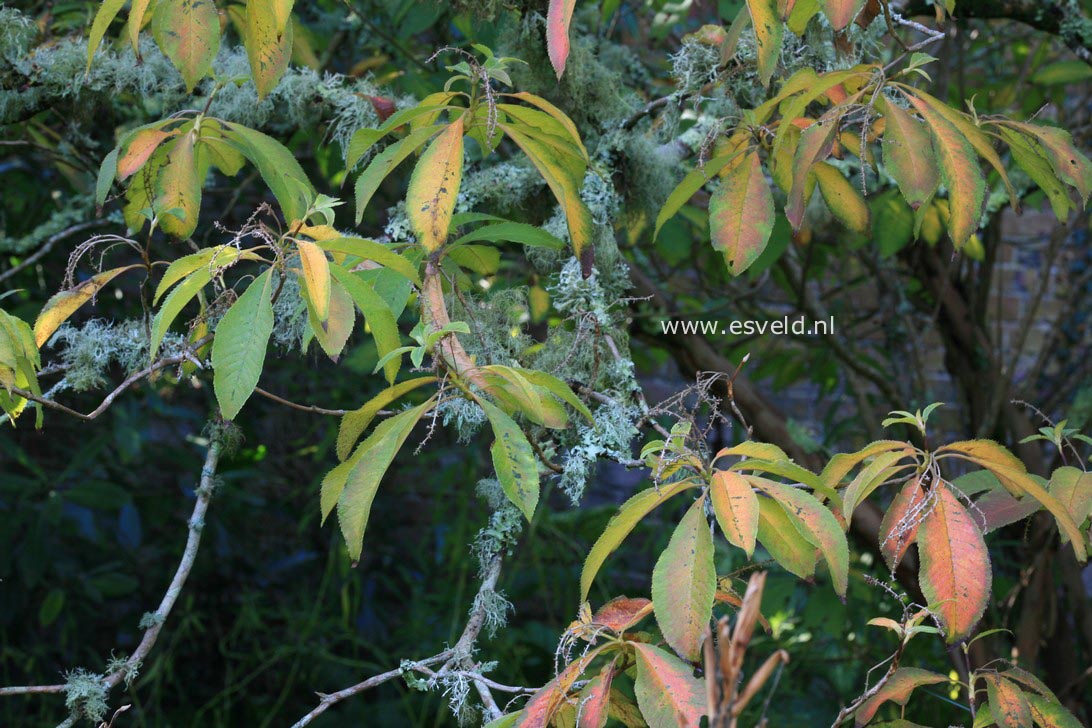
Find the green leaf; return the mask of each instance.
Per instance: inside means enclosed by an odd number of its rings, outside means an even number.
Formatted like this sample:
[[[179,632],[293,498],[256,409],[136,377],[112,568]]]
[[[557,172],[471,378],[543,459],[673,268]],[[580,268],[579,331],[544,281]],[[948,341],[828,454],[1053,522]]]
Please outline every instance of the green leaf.
[[[403,161],[446,127],[427,126],[413,131],[401,140],[392,144],[374,157],[358,178],[355,185],[356,215],[357,225],[362,221],[364,212],[372,197],[384,179]]]
[[[86,71],[90,70],[94,54],[101,43],[111,23],[125,4],[125,0],[104,0],[96,13],[89,33],[87,47],[87,60]]]
[[[717,578],[713,555],[713,543],[710,529],[705,517],[705,498],[698,498],[690,508],[674,532],[666,548],[657,560],[652,577],[652,598],[657,621],[666,640],[676,652],[691,662],[697,661],[701,653],[701,646],[712,614]]]
[[[1092,78],[1092,67],[1087,62],[1080,60],[1067,60],[1052,63],[1042,67],[1033,74],[1031,79],[1033,83],[1044,85],[1060,85],[1085,82]]]
[[[803,131],[794,156],[792,167],[792,184],[785,210],[785,214],[795,231],[799,231],[803,224],[805,210],[810,192],[807,182],[814,166],[819,162],[827,158],[830,154],[838,126],[840,115],[829,113]]]
[[[478,400],[489,419],[496,439],[490,450],[497,477],[505,494],[513,504],[517,506],[527,519],[531,520],[539,499],[539,478],[536,457],[531,446],[517,424],[501,410],[486,400]]]
[[[203,249],[198,252],[176,259],[169,265],[156,289],[153,298],[153,306],[157,303],[164,293],[177,283],[201,268],[208,268],[211,280],[212,270],[218,271],[228,268],[239,259],[254,259],[258,257],[249,251],[240,252],[234,245],[222,245]]]
[[[525,379],[534,385],[544,388],[571,406],[594,426],[596,422],[591,412],[566,383],[550,374],[539,370],[518,369]]]
[[[884,163],[887,171],[894,179],[907,202],[914,211],[931,200],[940,184],[940,171],[927,127],[893,102],[885,101],[884,114],[886,121],[882,145]]]
[[[759,522],[757,534],[758,540],[774,560],[789,572],[803,579],[808,579],[814,574],[818,556],[818,552],[813,543],[806,539],[781,505],[773,498],[759,498]]]
[[[582,569],[580,602],[586,601],[596,574],[606,559],[645,516],[669,498],[687,489],[697,487],[697,483],[691,480],[684,480],[644,490],[627,500],[612,518],[589,552]]]
[[[216,328],[212,349],[212,363],[214,370],[214,390],[224,418],[230,420],[236,416],[255,389],[264,366],[266,352],[274,321],[271,299],[271,272],[267,270],[257,277],[224,315]]]
[[[421,282],[416,265],[407,258],[384,244],[371,240],[352,237],[342,237],[317,241],[317,245],[327,251],[344,253],[375,262],[402,275],[420,287]]]
[[[339,460],[344,461],[349,455],[359,438],[382,408],[399,399],[407,393],[426,384],[437,382],[436,377],[425,376],[408,380],[387,388],[371,399],[359,409],[348,412],[342,417],[338,432],[336,449]]]
[[[374,338],[379,356],[384,356],[397,349],[401,343],[401,339],[394,316],[381,296],[375,291],[374,287],[355,274],[336,264],[330,264],[330,271],[334,279],[344,287],[365,318]],[[383,364],[388,383],[393,383],[397,375],[401,363],[399,358],[395,357]]]
[[[155,361],[161,342],[172,324],[186,304],[196,296],[211,280],[211,273],[210,268],[206,265],[199,267],[194,271],[176,288],[168,295],[152,320],[150,348],[150,360]]]
[[[1024,693],[1035,723],[1043,728],[1081,728],[1082,725],[1079,720],[1062,705],[1045,697],[1031,693]]]
[[[505,221],[498,223],[481,226],[457,239],[451,246],[455,246],[477,241],[502,242],[511,242],[536,247],[540,247],[557,250],[564,248],[565,243],[540,227],[524,223]]]
[[[334,469],[339,472],[335,479],[328,475],[329,484],[324,480],[322,497],[324,518],[331,501],[336,502],[339,525],[346,543],[350,557],[354,562],[359,560],[362,553],[364,535],[375,494],[382,479],[394,458],[421,417],[435,406],[435,397],[418,406],[396,415],[381,423],[369,437],[359,445],[352,459]],[[342,483],[340,477],[343,472],[345,477]]]
[[[756,151],[751,151],[740,163],[734,165],[710,198],[710,228],[713,247],[723,253],[730,275],[739,275],[749,268],[763,251],[773,230],[775,218],[773,197]]]
[[[356,131],[350,140],[346,156],[346,169],[352,170],[363,156],[381,139],[400,127],[408,123],[415,122],[419,117],[431,115],[431,119],[421,126],[431,126],[439,114],[450,106],[443,104],[435,105],[427,103],[427,99],[419,105],[398,111],[393,114],[378,128],[363,128]],[[451,98],[451,92],[437,95],[446,98]],[[422,127],[415,125],[414,130]]]
[[[256,166],[261,176],[277,200],[286,221],[290,223],[303,219],[316,193],[310,182],[292,152],[270,136],[233,122],[224,122],[226,127],[225,136],[229,143]]]
[[[587,165],[578,148],[570,144],[559,144],[536,134],[531,127],[500,123],[500,128],[514,141],[531,161],[545,180],[564,212],[575,255],[581,262],[585,275],[590,274],[593,224],[590,212],[579,195]]]
[[[158,46],[182,75],[187,91],[192,92],[197,83],[207,74],[219,49],[221,34],[218,12],[212,0],[158,0],[152,19],[152,32]]]
[[[1062,222],[1067,219],[1073,204],[1062,182],[1055,174],[1050,162],[1042,153],[1037,141],[1011,128],[1000,126],[999,132],[1008,145],[1014,161],[1046,195],[1057,219]]]
[[[96,206],[101,208],[104,204],[109,193],[117,173],[117,164],[120,151],[120,147],[115,147],[103,160],[97,177],[95,197]]]
[[[657,218],[654,233],[655,239],[665,223],[675,215],[694,195],[700,189],[726,166],[748,150],[741,149],[728,154],[722,155],[709,160],[702,165],[690,171],[669,195]]]
[[[819,549],[828,565],[835,590],[838,595],[844,597],[848,586],[849,553],[847,540],[840,524],[832,512],[811,494],[803,490],[753,476],[750,481],[781,504],[802,535]]]

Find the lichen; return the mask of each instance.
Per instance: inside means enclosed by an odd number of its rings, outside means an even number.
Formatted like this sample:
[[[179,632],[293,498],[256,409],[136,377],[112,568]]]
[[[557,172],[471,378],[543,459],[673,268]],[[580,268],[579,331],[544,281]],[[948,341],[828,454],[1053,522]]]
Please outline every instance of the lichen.
[[[107,700],[107,690],[103,675],[80,668],[65,673],[65,702],[70,714],[79,719],[86,719],[97,725],[103,720],[108,709]]]
[[[53,391],[73,390],[78,392],[92,390],[103,386],[107,383],[106,372],[109,367],[116,364],[128,375],[148,365],[149,340],[143,322],[132,320],[115,323],[93,318],[79,327],[67,323],[60,327],[48,343],[57,351],[57,357],[64,370],[64,379]],[[159,354],[165,357],[182,347],[185,340],[180,334],[170,333],[164,338]]]

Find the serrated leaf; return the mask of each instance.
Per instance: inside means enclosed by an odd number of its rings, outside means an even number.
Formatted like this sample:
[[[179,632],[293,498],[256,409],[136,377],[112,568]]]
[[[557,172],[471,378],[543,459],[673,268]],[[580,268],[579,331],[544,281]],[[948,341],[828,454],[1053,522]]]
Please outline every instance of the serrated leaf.
[[[617,658],[605,665],[597,675],[588,682],[580,692],[579,701],[580,706],[578,728],[605,728],[609,715],[610,692]]]
[[[739,275],[749,268],[763,251],[772,233],[775,219],[773,197],[763,171],[757,152],[751,150],[740,164],[734,166],[712,195],[710,201],[710,228],[713,247],[723,253],[730,275]]]
[[[356,220],[358,224],[362,221],[364,211],[381,183],[398,165],[436,135],[440,133],[442,129],[436,126],[428,126],[415,130],[399,141],[392,144],[374,157],[358,178],[355,186]]]
[[[881,453],[852,480],[844,491],[842,511],[847,521],[851,520],[854,509],[882,484],[891,480],[903,469],[917,466],[914,462],[899,468],[893,467],[906,455],[902,452],[897,450]]]
[[[528,381],[538,387],[542,387],[568,404],[584,417],[594,426],[596,422],[591,412],[587,407],[575,394],[567,384],[554,376],[539,370],[519,369],[520,374]]]
[[[915,210],[933,198],[940,184],[940,172],[928,129],[903,109],[891,101],[886,101],[884,116],[886,123],[883,135],[883,160],[887,171],[894,179],[907,203]]]
[[[994,720],[1000,728],[1025,728],[1032,725],[1032,714],[1028,703],[1019,687],[999,675],[986,673],[983,677],[987,687],[987,693],[991,712]]]
[[[157,303],[164,293],[177,283],[203,267],[210,270],[210,281],[212,271],[226,268],[233,264],[237,259],[254,259],[254,255],[248,251],[241,252],[232,245],[222,245],[203,249],[198,252],[174,260],[165,271],[157,287],[153,297],[153,306]]]
[[[1027,702],[1035,724],[1044,728],[1082,728],[1080,721],[1062,705],[1045,697],[1029,693],[1023,693]]]
[[[539,499],[539,479],[537,461],[533,450],[519,426],[507,415],[493,404],[485,400],[478,400],[490,421],[496,439],[490,450],[498,480],[507,497],[523,514],[528,520],[532,518]]]
[[[500,128],[512,139],[534,165],[545,180],[564,212],[575,256],[581,261],[585,276],[590,275],[591,257],[591,246],[594,230],[590,211],[579,195],[586,169],[586,163],[578,148],[570,144],[560,145],[546,142],[530,133],[530,127],[508,124],[499,124]]]
[[[1037,140],[1057,177],[1077,190],[1084,204],[1086,205],[1092,192],[1092,163],[1073,143],[1071,134],[1064,129],[1027,124],[1011,123],[1016,128]]]
[[[517,92],[501,95],[510,98],[515,98],[534,106],[548,114],[556,120],[566,132],[569,139],[580,151],[585,160],[588,160],[589,156],[576,127],[570,117],[553,104],[539,96],[526,92]]]
[[[117,174],[117,165],[120,149],[116,147],[112,151],[105,156],[101,164],[96,182],[95,195],[95,202],[97,207],[101,208],[105,202]]]
[[[989,554],[979,526],[948,487],[939,485],[934,490],[935,503],[921,522],[917,539],[920,562],[919,583],[931,609],[938,617],[945,630],[948,642],[953,643],[968,636],[980,619],[988,603],[991,581],[991,572]]]
[[[418,240],[430,253],[436,251],[446,242],[462,177],[463,159],[463,136],[464,132],[463,115],[449,125],[433,140],[416,165],[410,180],[406,200],[407,213]]]
[[[881,554],[890,569],[893,573],[911,545],[915,542],[920,524],[925,512],[926,495],[916,478],[905,484],[899,491],[885,512],[881,524],[879,534],[879,545]]]
[[[831,458],[819,476],[821,481],[827,486],[833,488],[837,487],[853,468],[868,459],[881,453],[893,450],[903,450],[906,455],[912,451],[911,445],[903,441],[889,440],[879,440],[871,443],[860,450],[853,453],[838,453]]]
[[[358,561],[362,553],[363,539],[375,494],[382,479],[394,458],[421,417],[435,406],[435,399],[431,399],[422,404],[383,421],[368,438],[357,447],[359,455],[334,469],[342,468],[352,462],[352,467],[344,469],[345,481],[339,485],[338,478],[331,480],[327,493],[327,482],[323,484],[323,516],[329,512],[326,507],[335,497],[339,524],[352,561]]]
[[[521,718],[517,724],[520,728],[547,728],[558,712],[565,704],[565,698],[573,684],[588,667],[596,657],[611,645],[603,644],[588,651],[573,661],[552,680],[532,695],[522,712]]]
[[[416,265],[407,258],[383,244],[372,240],[352,237],[338,237],[330,239],[317,241],[317,245],[325,250],[333,252],[344,253],[375,262],[400,274],[419,286],[421,282]]]
[[[132,269],[144,267],[139,265],[129,265],[102,272],[68,290],[59,292],[51,297],[38,315],[33,328],[36,347],[40,349],[52,335],[73,313],[90,300],[106,285],[118,275]]]
[[[193,133],[186,133],[166,147],[167,157],[156,178],[156,198],[154,204],[160,229],[177,238],[188,238],[196,228],[200,212],[203,180],[199,175],[194,152],[195,137]]]
[[[785,214],[795,231],[799,231],[803,224],[805,210],[808,199],[808,179],[815,164],[829,156],[838,124],[838,116],[830,117],[824,116],[802,132],[801,137],[794,156],[792,170],[792,184],[785,210]]]
[[[302,219],[316,194],[314,189],[292,152],[270,136],[233,122],[223,122],[227,128],[224,134],[229,143],[254,164],[271,192],[277,200],[286,221],[291,223]]]
[[[1058,221],[1066,221],[1073,204],[1063,184],[1055,174],[1052,165],[1042,153],[1041,148],[1035,140],[1005,126],[1000,126],[999,132],[1008,145],[1014,161],[1046,195]]]
[[[576,0],[550,0],[547,12],[547,49],[549,58],[558,79],[563,75],[570,49],[569,28]]]
[[[780,18],[776,0],[745,0],[754,28],[757,46],[759,79],[763,86],[768,87],[780,57],[783,34],[783,24]]]
[[[212,363],[214,370],[214,389],[223,417],[229,420],[234,419],[256,387],[264,365],[266,352],[274,321],[271,297],[271,272],[267,270],[252,281],[248,288],[227,311],[217,326],[212,349]]]
[[[669,498],[687,489],[697,487],[697,483],[685,480],[641,491],[626,501],[612,518],[589,552],[582,569],[580,602],[586,601],[593,581],[599,569],[607,558],[645,516]]]
[[[669,195],[657,217],[654,233],[655,238],[665,223],[677,213],[687,201],[710,180],[714,178],[723,168],[735,160],[747,150],[741,149],[728,154],[716,157],[707,161],[702,165],[690,171]]]
[[[870,210],[861,193],[844,175],[839,169],[825,162],[819,162],[812,169],[821,194],[828,207],[838,221],[850,230],[863,235],[867,234],[871,231]]]
[[[350,336],[355,325],[356,310],[354,300],[342,285],[336,281],[331,281],[330,294],[326,319],[320,319],[306,286],[302,287],[301,293],[308,311],[308,322],[311,330],[323,351],[334,361],[338,360]]]
[[[592,623],[597,627],[601,627],[611,630],[617,634],[621,634],[639,622],[651,613],[653,609],[653,604],[649,599],[641,598],[628,598],[623,596],[613,599],[605,604],[593,614]]]
[[[689,509],[675,530],[667,546],[656,562],[652,577],[652,597],[656,619],[667,642],[676,652],[691,662],[697,661],[701,653],[701,646],[711,617],[716,587],[716,571],[713,559],[713,545],[711,533],[705,517],[705,498],[699,498]]]
[[[204,265],[197,268],[177,287],[166,297],[152,321],[150,346],[149,351],[151,361],[155,360],[160,345],[170,327],[187,303],[195,297],[201,289],[211,281],[211,272],[208,266]]]
[[[221,34],[218,14],[212,0],[158,0],[152,19],[152,32],[158,46],[180,72],[188,92],[192,92],[197,83],[207,74],[219,49]]]
[[[324,251],[317,244],[307,241],[297,240],[296,244],[300,259],[302,271],[302,279],[309,299],[319,322],[325,322],[329,314],[331,294],[331,276],[329,262]]]
[[[713,510],[721,530],[730,543],[744,550],[749,559],[753,556],[759,524],[759,503],[750,483],[746,478],[732,471],[717,470],[712,476],[709,491]]]
[[[797,527],[805,538],[818,547],[828,565],[835,590],[838,595],[844,597],[848,586],[848,544],[841,526],[831,511],[812,495],[803,490],[752,476],[750,481],[783,506],[788,514],[794,518]]]
[[[90,70],[94,54],[101,43],[110,25],[124,5],[126,0],[104,0],[95,15],[88,37],[87,48],[87,58],[86,71]]]
[[[394,402],[409,392],[424,385],[437,381],[436,377],[417,377],[397,384],[382,391],[358,409],[347,412],[342,418],[339,428],[336,447],[339,460],[343,461],[348,458],[358,439],[381,409]]]
[[[835,31],[841,31],[847,28],[860,13],[864,6],[866,0],[823,0],[824,11]]]
[[[278,84],[291,59],[293,40],[293,27],[288,21],[292,3],[284,0],[247,0],[243,38],[259,100],[263,98]]]
[[[779,502],[771,498],[765,497],[759,499],[759,523],[757,535],[758,540],[776,562],[792,574],[804,579],[810,578],[814,573],[819,553],[815,546],[803,536]]]
[[[397,349],[402,343],[395,318],[383,298],[375,291],[374,287],[355,274],[338,265],[330,265],[330,272],[334,280],[343,286],[365,318],[374,338],[379,356],[384,357]],[[399,371],[401,362],[399,357],[393,357],[383,365],[388,383],[393,383]]]
[[[133,0],[129,13],[127,25],[130,41],[134,52],[139,60],[140,57],[139,42],[139,34],[144,24],[145,16],[150,4],[151,0]]]
[[[949,192],[949,216],[947,222],[949,235],[957,249],[963,247],[977,230],[985,201],[985,180],[976,161],[975,149],[969,140],[956,125],[925,102],[915,96],[907,96],[910,102],[922,116],[930,130],[942,178]]]
[[[1069,514],[1078,526],[1092,515],[1092,474],[1071,466],[1064,466],[1055,470],[1050,478],[1049,491]],[[1061,537],[1066,541],[1067,537],[1064,532]]]
[[[129,139],[124,152],[117,160],[116,173],[118,180],[124,180],[133,174],[144,164],[162,142],[171,137],[172,133],[163,131],[157,128],[144,128],[139,130]]]
[[[882,687],[871,697],[863,703],[854,716],[857,728],[868,724],[881,706],[888,701],[894,701],[901,705],[906,705],[913,691],[917,688],[922,686],[939,684],[948,682],[948,678],[942,675],[918,668],[904,667],[897,669]]]
[[[452,245],[460,245],[476,241],[503,242],[511,242],[536,247],[542,247],[556,250],[564,248],[564,242],[540,227],[524,223],[504,221],[499,223],[481,226],[457,239]]]
[[[641,713],[651,728],[697,728],[706,709],[705,681],[693,677],[691,668],[669,653],[650,644],[633,642],[636,661],[636,674],[634,690]]]

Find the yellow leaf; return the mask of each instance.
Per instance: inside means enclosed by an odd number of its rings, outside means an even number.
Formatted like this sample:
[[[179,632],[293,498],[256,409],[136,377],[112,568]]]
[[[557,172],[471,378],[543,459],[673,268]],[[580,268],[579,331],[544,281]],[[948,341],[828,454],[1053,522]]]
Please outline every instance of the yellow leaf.
[[[755,32],[758,50],[758,68],[759,78],[763,86],[768,86],[780,56],[783,33],[783,25],[778,13],[777,0],[747,0],[747,6],[750,13]]]
[[[296,241],[302,267],[304,284],[318,320],[324,323],[329,315],[331,291],[329,264],[324,251],[315,243],[304,241]]]
[[[58,328],[78,309],[97,294],[103,287],[119,274],[143,266],[137,265],[129,265],[100,273],[71,289],[60,292],[51,297],[37,317],[34,326],[34,336],[36,347],[41,348]]]
[[[710,227],[713,246],[724,254],[729,273],[733,275],[740,275],[755,261],[765,248],[773,229],[775,216],[773,198],[757,153],[753,150],[737,165],[732,166],[731,171],[711,197],[710,204]]]
[[[250,63],[252,76],[260,99],[265,97],[277,84],[285,71],[290,60],[293,41],[293,27],[287,22],[291,9],[291,2],[286,0],[248,0],[246,8],[244,42]]]
[[[157,44],[181,74],[188,92],[192,92],[197,83],[207,74],[219,49],[221,35],[218,12],[212,0],[159,0],[153,16],[152,31]]]
[[[151,0],[133,0],[129,13],[128,24],[128,32],[132,47],[138,58],[140,57],[139,46],[139,34],[145,22],[145,16]]]
[[[188,238],[196,228],[200,211],[201,199],[201,184],[203,180],[199,178],[194,152],[195,136],[187,132],[169,147],[165,164],[161,168],[156,184],[157,197],[154,206],[160,228],[167,234],[180,238]]]
[[[849,181],[839,169],[825,162],[814,165],[813,172],[824,200],[835,217],[850,230],[862,234],[867,234],[870,230],[870,210],[859,190]]]
[[[124,4],[126,0],[105,0],[95,15],[89,35],[87,49],[87,61],[86,70],[90,70],[94,54],[103,39],[108,28]]]
[[[419,242],[430,252],[438,250],[447,239],[455,203],[461,182],[463,161],[463,117],[461,116],[438,135],[422,155],[415,168],[409,184],[406,203],[409,218]]]

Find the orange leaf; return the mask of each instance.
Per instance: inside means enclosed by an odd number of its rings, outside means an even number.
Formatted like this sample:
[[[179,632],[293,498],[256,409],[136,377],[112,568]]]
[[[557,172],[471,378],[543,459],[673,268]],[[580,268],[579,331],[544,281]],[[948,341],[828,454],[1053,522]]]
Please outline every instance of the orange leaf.
[[[972,144],[956,125],[921,99],[908,95],[908,99],[921,115],[929,127],[932,134],[936,153],[943,180],[948,188],[950,211],[947,223],[949,235],[957,249],[962,247],[977,230],[985,201],[985,181]]]
[[[632,643],[636,659],[635,695],[642,714],[650,726],[673,726],[697,728],[706,709],[706,699],[704,681],[693,677],[691,668],[677,658],[652,645],[644,643]]]
[[[329,265],[325,252],[315,243],[299,240],[297,244],[303,275],[303,279],[309,298],[319,322],[325,323],[329,314],[331,294],[331,281]]]
[[[759,509],[758,500],[748,480],[734,471],[715,471],[711,479],[710,492],[711,501],[718,524],[730,543],[744,550],[749,558],[753,555],[759,522]]]
[[[463,163],[463,143],[464,123],[461,115],[433,140],[416,165],[410,181],[406,200],[407,212],[419,241],[430,253],[438,250],[447,239],[455,203],[461,182]]]
[[[652,575],[652,598],[656,619],[666,640],[676,652],[692,662],[699,658],[702,641],[705,636],[711,616],[716,588],[716,574],[713,556],[712,536],[705,517],[705,499],[700,497],[690,508],[674,532],[667,546],[658,559]]]
[[[932,672],[916,668],[898,668],[880,689],[860,707],[855,716],[855,722],[858,727],[866,725],[875,715],[880,706],[889,701],[893,700],[901,705],[905,705],[914,689],[921,686],[947,682],[948,678]]]
[[[927,128],[902,108],[889,101],[885,107],[885,126],[883,136],[883,158],[887,170],[893,177],[906,201],[915,211],[933,197],[940,183],[940,173]]]
[[[607,643],[591,650],[572,662],[556,677],[536,692],[524,707],[522,716],[517,724],[521,728],[546,728],[555,714],[561,707],[570,688],[596,657],[606,648],[615,646]]]
[[[610,692],[616,659],[603,667],[600,673],[589,682],[580,693],[579,728],[604,728],[609,715]]]
[[[952,643],[968,636],[981,617],[988,602],[991,579],[989,554],[979,526],[947,486],[939,486],[934,490],[936,502],[921,523],[917,539],[920,561],[919,583],[931,610],[937,614],[947,633],[947,642]]]
[[[637,623],[652,611],[652,602],[644,598],[629,598],[622,596],[608,602],[596,612],[592,619],[592,623],[597,626],[604,627],[619,634]]]
[[[160,0],[156,6],[152,21],[152,32],[158,46],[182,75],[187,91],[192,92],[195,86],[209,71],[220,46],[221,32],[218,12],[212,0]]]
[[[904,485],[895,497],[885,513],[880,528],[880,551],[892,573],[896,569],[910,546],[915,541],[924,512],[923,507],[926,497],[917,480],[912,480]]]
[[[576,0],[550,0],[547,16],[547,47],[549,58],[559,80],[563,74],[570,49],[569,28]]]
[[[865,5],[865,0],[824,0],[824,7],[825,13],[834,29],[838,31],[844,30],[857,16]]]
[[[1032,725],[1032,715],[1028,703],[1019,687],[1005,679],[995,674],[988,674],[984,676],[987,687],[987,691],[991,713],[994,720],[1000,728],[1024,728]]]
[[[171,132],[165,132],[158,129],[143,129],[135,134],[126,149],[124,154],[119,158],[117,168],[117,179],[123,180],[135,173],[143,165],[162,142],[173,135]]]
[[[757,152],[751,151],[739,164],[733,165],[710,199],[710,225],[713,248],[723,252],[730,275],[739,275],[752,265],[765,248],[772,233],[775,219],[773,198],[762,168]]]

